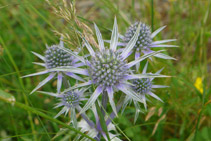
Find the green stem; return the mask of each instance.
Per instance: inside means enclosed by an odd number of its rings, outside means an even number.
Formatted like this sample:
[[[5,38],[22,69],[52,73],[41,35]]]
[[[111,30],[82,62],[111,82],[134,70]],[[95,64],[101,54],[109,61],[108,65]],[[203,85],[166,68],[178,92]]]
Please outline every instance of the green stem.
[[[106,111],[107,108],[108,96],[105,91],[103,91],[102,96],[102,104],[103,108],[101,108],[101,110],[103,114],[104,117],[105,115],[105,111],[102,109],[105,109]]]

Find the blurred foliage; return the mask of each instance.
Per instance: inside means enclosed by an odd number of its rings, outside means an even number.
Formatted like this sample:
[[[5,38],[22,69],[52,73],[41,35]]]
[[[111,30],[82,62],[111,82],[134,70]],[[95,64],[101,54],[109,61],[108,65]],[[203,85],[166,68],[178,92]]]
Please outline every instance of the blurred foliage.
[[[174,43],[181,47],[167,50],[169,55],[178,59],[175,61],[157,59],[150,63],[150,68],[152,72],[161,68],[165,67],[163,74],[173,75],[173,78],[157,79],[156,84],[170,85],[170,88],[156,90],[156,94],[163,99],[165,103],[161,103],[153,99],[149,105],[149,110],[140,116],[134,126],[133,121],[135,110],[132,104],[125,113],[114,120],[122,131],[133,141],[148,140],[165,140],[169,141],[186,140],[211,140],[211,94],[210,96],[211,77],[211,4],[210,0],[158,0],[154,1],[154,13],[151,13],[151,1],[147,0],[76,0],[76,11],[78,20],[93,29],[93,21],[97,24],[102,32],[105,39],[110,38],[110,33],[109,29],[112,29],[114,15],[116,15],[118,20],[119,31],[123,34],[130,23],[141,20],[152,26],[151,23],[152,14],[154,21],[154,29],[167,24],[167,28],[155,39],[179,39]],[[59,42],[59,37],[55,30],[63,34],[67,33],[70,26],[69,22],[64,22],[61,17],[55,15],[55,11],[43,0],[19,0],[15,1],[11,0],[0,0],[0,89],[10,93],[15,97],[16,101],[22,102],[31,106],[53,117],[59,111],[53,108],[56,101],[50,97],[38,94],[29,95],[29,92],[45,77],[39,76],[20,80],[20,76],[35,72],[41,68],[31,63],[39,60],[31,54],[31,50],[41,54],[45,49],[45,44],[51,45]],[[49,140],[59,131],[61,127],[55,123],[51,123],[35,114],[31,114],[23,110],[0,101],[1,110],[0,111],[0,139],[11,140]],[[52,85],[45,85],[42,89],[47,91],[54,91],[55,84],[53,81]],[[194,86],[197,78],[201,78],[200,90]],[[60,117],[59,120],[68,122],[68,117]],[[68,137],[71,137],[74,133],[69,131]],[[54,0],[56,4],[61,4],[59,0]],[[121,135],[122,140],[126,138]],[[57,138],[61,140],[62,136]]]

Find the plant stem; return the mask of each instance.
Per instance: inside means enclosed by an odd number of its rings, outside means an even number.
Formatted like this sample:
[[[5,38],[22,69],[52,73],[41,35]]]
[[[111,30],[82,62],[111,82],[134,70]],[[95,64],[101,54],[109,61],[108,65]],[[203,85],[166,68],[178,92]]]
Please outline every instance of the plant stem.
[[[101,110],[103,114],[103,116],[105,116],[105,112],[107,108],[108,96],[105,92],[106,91],[103,91],[102,96],[102,104],[103,108],[102,106]],[[105,111],[104,112],[104,110],[105,110]]]
[[[66,78],[65,76],[63,79],[65,89],[67,89],[71,87],[70,83],[69,82]]]
[[[108,97],[106,93],[104,92],[106,91],[103,91],[102,96],[102,104],[101,111],[103,115],[103,118],[105,116],[105,112],[107,108]],[[102,129],[100,123],[100,119],[98,119],[97,124],[97,129],[100,130]],[[99,140],[101,136],[101,135],[99,132],[97,136],[98,138]]]
[[[90,127],[95,128],[95,124],[91,121],[89,119],[86,115],[87,114],[81,113],[81,117],[88,123]],[[81,111],[81,107],[77,106],[79,107],[76,108],[79,113]]]
[[[124,101],[125,95],[121,95],[120,99],[117,104],[116,108],[117,112],[118,113],[122,106]],[[116,117],[116,114],[113,112],[112,112],[106,122],[107,127],[108,126],[112,120]]]

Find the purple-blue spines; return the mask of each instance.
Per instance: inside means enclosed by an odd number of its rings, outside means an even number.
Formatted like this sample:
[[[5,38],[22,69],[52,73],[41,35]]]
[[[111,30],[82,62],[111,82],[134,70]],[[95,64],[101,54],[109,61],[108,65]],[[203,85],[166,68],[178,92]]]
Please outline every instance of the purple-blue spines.
[[[50,69],[63,66],[70,66],[72,61],[72,56],[64,51],[57,46],[59,45],[54,45],[52,46],[47,48],[47,50],[45,52],[45,58],[46,68],[49,69]]]
[[[141,79],[137,79],[133,80],[133,84],[134,84],[133,88],[137,93],[145,95],[143,94],[145,94],[149,92],[149,90],[150,92],[152,88],[152,84],[150,79],[148,78],[143,78]]]
[[[147,49],[148,47],[152,42],[152,38],[150,37],[151,33],[151,31],[150,27],[143,23],[141,23],[140,25],[141,29],[140,27],[140,32],[138,38],[138,39],[134,47],[135,48],[140,50],[143,49]],[[135,33],[138,27],[139,23],[140,22],[136,22],[128,28],[124,36],[123,41],[123,42],[128,43],[131,39]]]
[[[91,79],[92,77],[93,82],[99,86],[106,87],[117,85],[123,78],[128,72],[128,68],[126,67],[126,63],[118,52],[114,52],[111,50],[104,50],[106,51],[96,53],[95,57],[92,57],[91,61],[91,65],[89,70],[91,74]]]
[[[73,91],[70,91],[66,93],[61,95],[61,100],[64,106],[69,107],[67,108],[76,107],[78,104],[79,106],[80,97],[77,93]]]

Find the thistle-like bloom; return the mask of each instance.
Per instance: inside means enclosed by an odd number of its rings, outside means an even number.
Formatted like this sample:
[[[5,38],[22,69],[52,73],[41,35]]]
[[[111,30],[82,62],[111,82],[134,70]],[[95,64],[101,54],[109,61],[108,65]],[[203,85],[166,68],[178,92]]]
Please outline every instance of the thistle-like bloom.
[[[45,62],[43,63],[34,62],[34,64],[36,64],[45,67],[45,70],[40,72],[24,76],[22,77],[28,77],[32,76],[41,75],[49,73],[49,76],[38,84],[38,85],[31,93],[31,94],[37,90],[51,80],[57,75],[57,91],[59,94],[62,84],[63,77],[65,76],[65,75],[81,81],[85,81],[82,78],[75,74],[71,72],[60,71],[56,71],[52,70],[52,69],[64,66],[68,66],[77,67],[81,66],[84,64],[77,61],[80,61],[73,56],[60,49],[60,47],[64,47],[63,40],[62,42],[61,40],[59,45],[54,45],[50,47],[47,46],[47,48],[45,52],[45,56],[43,56],[37,53],[33,52],[31,52]]]
[[[84,96],[84,91],[85,93],[86,89],[79,89],[81,90],[76,89],[74,90],[72,90],[67,92],[63,92],[59,94],[55,93],[39,91],[41,93],[55,97],[60,101],[55,107],[55,108],[62,107],[63,107],[62,110],[54,117],[56,118],[62,114],[65,113],[65,116],[71,109],[75,109],[76,108],[80,110],[80,106],[79,106],[81,103],[81,101],[87,100]]]
[[[152,78],[148,77],[150,78],[146,78],[136,79],[132,80],[132,85],[133,83],[132,89],[143,99],[144,107],[147,108],[146,99],[147,101],[146,96],[150,96],[162,102],[163,102],[157,95],[153,93],[153,88],[165,88],[169,86],[157,85],[153,85],[153,81],[154,77]],[[133,101],[136,109],[135,121],[137,120],[139,113],[141,110],[137,100],[131,97],[127,96],[125,99],[125,101],[123,106],[123,110],[124,112],[124,108],[128,105],[127,104],[131,102],[131,100]],[[142,72],[143,75],[154,75],[151,73],[146,73],[148,64],[148,62],[147,62]],[[155,75],[159,75],[163,68],[155,73]]]
[[[74,127],[77,127],[76,112],[75,110],[77,110],[79,113],[81,109],[80,105],[82,101],[86,100],[88,99],[84,97],[84,92],[88,89],[81,89],[79,90],[77,89],[66,92],[63,92],[59,94],[55,93],[39,91],[41,93],[49,95],[55,97],[59,102],[55,107],[55,108],[64,107],[61,110],[54,118],[56,118],[61,115],[63,114],[67,115],[67,113],[71,112],[71,122],[72,122]]]
[[[160,52],[153,52],[146,55],[140,57],[135,60],[128,63],[126,60],[134,46],[138,38],[140,28],[139,26],[135,34],[126,46],[121,52],[117,49],[118,39],[118,29],[116,20],[115,18],[112,34],[111,41],[109,49],[105,48],[101,33],[96,25],[95,26],[96,33],[99,45],[99,51],[95,52],[89,43],[84,38],[84,43],[90,54],[91,61],[86,60],[80,56],[74,55],[84,63],[87,64],[87,69],[75,69],[66,67],[55,69],[56,70],[64,70],[78,73],[83,74],[89,76],[90,80],[85,83],[76,85],[75,87],[81,87],[91,85],[97,86],[94,92],[84,107],[81,112],[82,113],[89,109],[95,102],[99,96],[103,93],[108,93],[109,102],[114,112],[117,114],[116,107],[114,101],[114,90],[119,90],[140,102],[142,102],[142,100],[135,91],[131,89],[130,84],[127,80],[131,80],[146,77],[139,74],[131,74],[130,68],[147,58]],[[75,54],[70,50],[66,49],[62,48],[71,54]],[[68,90],[73,89],[74,88],[66,89]]]
[[[148,49],[148,47],[152,42],[152,38],[150,37],[151,33],[151,31],[150,27],[143,23],[141,23],[140,26],[141,27],[140,30],[139,36],[137,41],[134,47],[134,49],[139,50],[144,50]],[[128,28],[123,38],[123,41],[124,43],[128,43],[135,33],[135,32],[137,29],[139,23],[137,22],[136,22]]]
[[[104,52],[97,52],[95,56],[93,56],[91,62],[90,60],[90,65],[89,72],[90,72],[93,83],[94,83],[102,87],[111,87],[118,84],[120,80],[124,79],[124,75],[125,76],[129,73],[128,71],[128,67],[125,65],[127,64],[126,62],[120,54],[121,53],[115,52],[114,52],[111,50],[104,50]]]
[[[163,44],[169,42],[176,41],[176,39],[163,40],[157,41],[153,41],[153,38],[167,26],[164,26],[158,29],[152,33],[151,34],[151,30],[149,26],[143,23],[141,23],[140,28],[141,26],[137,42],[136,43],[134,49],[136,58],[140,57],[140,55],[141,53],[146,54],[151,53],[154,51],[151,49],[155,48],[164,47],[178,47],[175,45],[169,45]],[[125,34],[122,38],[123,43],[119,43],[119,45],[124,46],[128,43],[135,33],[138,27],[139,22],[136,22],[128,28]],[[175,59],[167,55],[162,53],[157,53],[159,54],[153,55],[156,57],[166,59]]]

